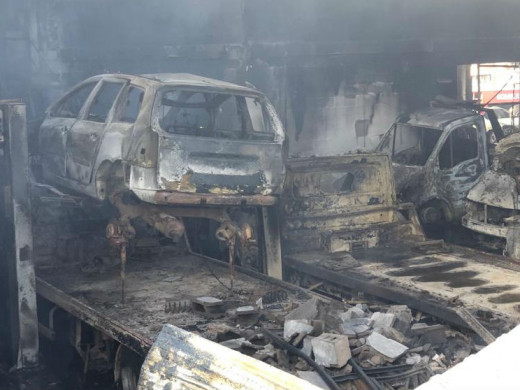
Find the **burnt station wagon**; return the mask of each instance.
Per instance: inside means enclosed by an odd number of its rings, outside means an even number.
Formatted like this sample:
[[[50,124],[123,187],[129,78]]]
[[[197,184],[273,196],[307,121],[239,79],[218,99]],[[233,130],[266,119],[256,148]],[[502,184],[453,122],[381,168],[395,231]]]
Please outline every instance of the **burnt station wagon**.
[[[120,187],[130,190],[144,201],[157,204],[236,204],[266,205],[274,203],[274,196],[280,192],[284,177],[282,146],[284,139],[283,129],[272,105],[262,93],[255,89],[189,74],[155,74],[138,76],[119,74],[107,74],[89,78],[76,86],[49,108],[39,131],[39,148],[44,177],[47,181],[101,200],[105,199],[110,191]]]

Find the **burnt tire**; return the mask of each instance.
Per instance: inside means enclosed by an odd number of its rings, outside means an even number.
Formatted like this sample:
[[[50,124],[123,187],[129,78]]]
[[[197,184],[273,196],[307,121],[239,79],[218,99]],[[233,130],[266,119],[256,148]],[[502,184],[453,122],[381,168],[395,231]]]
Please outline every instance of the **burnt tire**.
[[[419,219],[424,230],[427,236],[435,238],[444,238],[446,233],[446,229],[451,220],[448,206],[443,202],[438,200],[434,200],[425,204],[419,208],[418,213]]]
[[[137,390],[137,381],[136,376],[133,370],[130,366],[126,366],[121,369],[121,385],[123,390]]]

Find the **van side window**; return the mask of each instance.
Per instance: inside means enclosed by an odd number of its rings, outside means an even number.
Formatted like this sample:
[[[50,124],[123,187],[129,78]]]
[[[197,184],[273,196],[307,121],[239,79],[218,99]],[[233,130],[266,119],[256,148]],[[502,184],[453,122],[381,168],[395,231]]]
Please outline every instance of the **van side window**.
[[[454,129],[446,140],[439,153],[439,165],[441,170],[447,170],[465,161],[471,160],[478,157],[477,126],[474,124],[467,124]]]
[[[77,118],[85,102],[97,83],[97,80],[86,84],[80,87],[67,96],[59,105],[54,111],[51,115],[56,117],[69,118]]]
[[[103,123],[105,122],[117,96],[122,88],[124,84],[123,83],[109,82],[103,82],[101,87],[94,99],[90,107],[86,120]]]
[[[135,122],[139,114],[144,95],[144,89],[134,86],[130,86],[125,100],[123,104],[122,112],[119,120],[122,122],[131,123]]]

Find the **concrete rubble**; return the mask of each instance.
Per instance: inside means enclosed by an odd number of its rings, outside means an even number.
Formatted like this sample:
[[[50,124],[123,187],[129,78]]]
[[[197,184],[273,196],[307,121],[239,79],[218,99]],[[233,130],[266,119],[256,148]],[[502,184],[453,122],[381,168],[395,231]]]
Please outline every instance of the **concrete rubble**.
[[[351,356],[351,353],[349,345],[348,336],[329,333],[324,333],[312,340],[312,344],[314,356],[316,363],[325,367],[335,367],[340,368],[346,365]]]
[[[384,336],[375,331],[367,338],[367,345],[380,354],[389,361],[392,362],[401,356],[408,351],[408,347]]]
[[[224,345],[290,372],[323,388],[329,388],[317,368],[319,367],[343,389],[363,388],[363,379],[353,367],[357,366],[387,389],[412,389],[427,381],[432,375],[443,372],[477,350],[482,342],[472,334],[465,334],[430,316],[401,305],[390,305],[368,301],[362,304],[350,305],[346,303],[314,298],[297,304],[293,302],[262,304],[247,307],[238,305],[225,313],[230,324],[219,328],[214,339]],[[255,322],[245,324],[239,321],[238,312],[256,313]],[[264,309],[275,304],[285,308],[280,316],[267,315]],[[273,339],[262,330],[266,330],[277,336]]]

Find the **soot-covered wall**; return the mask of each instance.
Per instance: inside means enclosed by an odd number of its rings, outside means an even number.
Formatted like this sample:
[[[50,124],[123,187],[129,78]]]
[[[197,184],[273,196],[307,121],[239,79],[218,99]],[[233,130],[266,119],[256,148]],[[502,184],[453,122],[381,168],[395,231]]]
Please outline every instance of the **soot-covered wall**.
[[[86,77],[103,72],[139,73],[170,72],[188,72],[240,83],[250,82],[266,93],[275,105],[287,129],[290,154],[329,155],[373,148],[399,112],[426,104],[438,93],[456,95],[456,65],[479,61],[519,59],[520,25],[516,21],[520,8],[514,0],[495,0],[491,11],[487,0],[445,0],[416,1],[406,0],[161,0],[0,0],[0,98],[22,97],[27,102],[31,118],[37,121],[46,107],[65,90]]]

